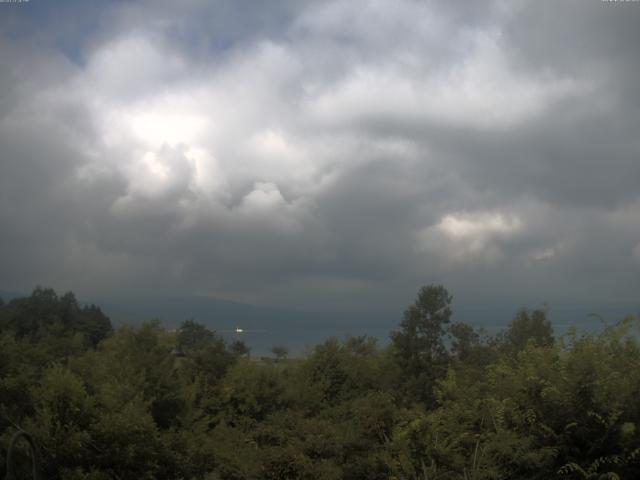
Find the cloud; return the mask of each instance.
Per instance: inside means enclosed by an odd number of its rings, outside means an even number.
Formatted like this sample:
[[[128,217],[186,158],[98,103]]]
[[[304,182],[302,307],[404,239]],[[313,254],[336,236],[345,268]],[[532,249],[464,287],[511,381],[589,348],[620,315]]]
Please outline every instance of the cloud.
[[[471,51],[444,68],[429,75],[425,75],[392,65],[375,65],[358,67],[346,78],[330,90],[315,98],[309,107],[312,115],[322,122],[344,125],[388,118],[423,124],[431,122],[451,127],[460,126],[464,127],[498,129],[511,128],[544,112],[550,106],[564,98],[579,94],[588,87],[585,81],[579,81],[569,78],[557,78],[549,74],[539,74],[538,78],[520,75],[509,67],[500,44],[500,35],[489,33],[476,35],[472,42]]]
[[[539,262],[543,261],[547,261],[551,259],[556,255],[558,251],[558,247],[549,247],[537,250],[536,250],[531,253],[531,258],[535,261]]]
[[[318,308],[333,306],[399,309],[421,283],[442,282],[465,295],[524,297],[593,298],[594,293],[622,301],[636,297],[638,272],[630,267],[629,252],[637,257],[639,182],[636,85],[637,69],[635,10],[567,2],[552,7],[521,2],[451,5],[435,2],[371,0],[352,2],[281,2],[249,9],[244,2],[195,2],[142,2],[101,3],[90,15],[95,28],[88,32],[75,26],[73,9],[61,7],[69,21],[64,30],[42,16],[23,14],[5,20],[0,52],[6,67],[0,73],[0,219],[4,232],[0,252],[0,286],[13,291],[44,283],[85,293],[127,291],[202,293],[247,301]]]
[[[479,259],[485,263],[494,263],[504,258],[500,243],[511,238],[522,229],[522,221],[517,217],[504,215],[500,213],[491,213],[482,212],[478,213],[448,214],[441,218],[439,222],[418,232],[418,249],[434,253],[441,257],[460,263],[470,264]]]
[[[520,222],[517,218],[509,219],[500,214],[482,214],[478,215],[447,215],[440,221],[436,228],[446,234],[448,237],[458,239],[473,239],[493,234],[504,235],[511,233],[519,228]]]

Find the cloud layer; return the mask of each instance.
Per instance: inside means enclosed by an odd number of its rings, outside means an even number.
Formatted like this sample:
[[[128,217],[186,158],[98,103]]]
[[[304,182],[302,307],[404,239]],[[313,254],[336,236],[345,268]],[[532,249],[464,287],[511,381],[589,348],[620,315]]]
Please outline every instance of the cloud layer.
[[[253,2],[193,2],[131,2],[95,4],[83,19],[73,3],[49,10],[34,3],[4,7],[0,13],[0,209],[0,285],[7,289],[29,289],[37,282],[75,290],[82,294],[195,293],[244,301],[310,308],[400,309],[422,283],[441,282],[469,303],[505,298],[515,302],[568,301],[636,302],[640,276],[640,161],[637,34],[640,6],[593,2],[563,2],[552,5],[497,1],[456,7],[437,2],[375,0],[347,2],[283,2],[257,8]]]

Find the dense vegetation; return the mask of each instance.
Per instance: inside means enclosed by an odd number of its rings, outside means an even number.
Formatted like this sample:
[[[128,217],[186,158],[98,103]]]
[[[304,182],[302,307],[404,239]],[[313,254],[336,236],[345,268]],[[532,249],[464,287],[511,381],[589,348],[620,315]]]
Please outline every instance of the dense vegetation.
[[[178,331],[167,331],[156,321],[113,331],[109,320],[97,306],[81,307],[72,294],[57,296],[52,290],[37,288],[30,297],[0,303],[0,440],[3,464],[9,437],[19,427],[31,433],[40,447],[44,477],[51,479],[200,479],[549,479],[640,478],[640,344],[636,336],[638,323],[632,316],[599,333],[579,334],[574,331],[555,339],[545,311],[519,311],[505,332],[490,338],[465,324],[451,324],[451,296],[441,285],[421,288],[415,303],[408,308],[388,347],[380,349],[370,337],[330,338],[303,358],[287,358],[286,348],[276,347],[272,359],[252,359],[243,344],[227,345],[219,335],[194,321],[186,321]]]

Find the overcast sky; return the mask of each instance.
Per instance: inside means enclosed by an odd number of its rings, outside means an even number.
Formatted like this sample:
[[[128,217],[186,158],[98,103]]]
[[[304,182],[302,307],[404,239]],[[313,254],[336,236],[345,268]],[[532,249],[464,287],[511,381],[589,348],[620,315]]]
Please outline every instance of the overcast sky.
[[[467,306],[496,303],[638,305],[640,282],[640,2],[617,3],[588,0],[543,2],[360,1],[60,1],[30,0],[25,3],[0,3],[0,289],[29,291],[38,283],[85,296],[196,294],[259,304],[316,309],[402,309],[424,283],[442,283]]]

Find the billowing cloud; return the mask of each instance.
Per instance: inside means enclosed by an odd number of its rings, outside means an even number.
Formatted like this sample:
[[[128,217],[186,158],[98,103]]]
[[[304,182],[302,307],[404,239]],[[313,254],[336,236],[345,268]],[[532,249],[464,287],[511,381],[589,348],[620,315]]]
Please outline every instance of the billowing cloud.
[[[288,306],[400,310],[421,283],[443,282],[462,299],[502,296],[534,302],[555,298],[637,301],[640,182],[637,88],[637,5],[571,2],[549,6],[523,2],[490,2],[480,9],[473,1],[463,7],[434,2],[367,0],[352,2],[283,2],[248,9],[244,2],[121,2],[98,4],[84,16],[96,27],[87,31],[71,6],[61,5],[55,13],[30,1],[0,19],[0,159],[0,288],[29,290],[36,282],[73,289],[82,294],[136,292],[193,293]]]
[[[436,224],[422,230],[418,233],[418,249],[430,251],[441,258],[448,259],[458,262],[468,263],[478,259],[491,263],[498,261],[504,256],[499,243],[514,236],[522,227],[522,221],[517,217],[511,217],[498,213],[486,213],[482,212],[474,214],[447,214]]]

